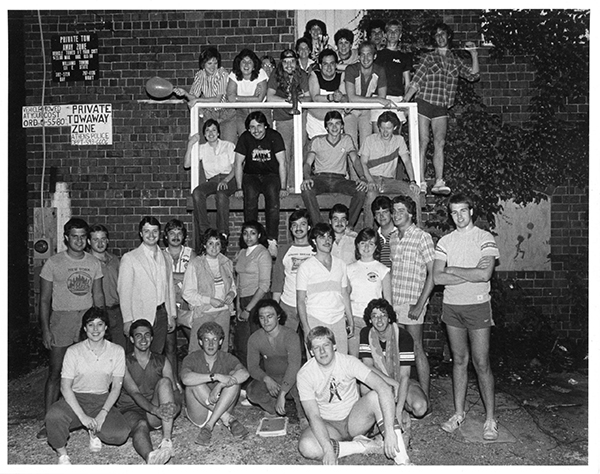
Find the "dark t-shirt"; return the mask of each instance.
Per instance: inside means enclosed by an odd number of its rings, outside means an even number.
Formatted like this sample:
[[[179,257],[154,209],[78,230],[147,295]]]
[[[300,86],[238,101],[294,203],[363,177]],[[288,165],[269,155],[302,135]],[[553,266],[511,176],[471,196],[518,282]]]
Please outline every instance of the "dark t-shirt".
[[[272,174],[279,174],[279,164],[276,158],[277,153],[285,150],[285,144],[279,132],[267,127],[265,135],[262,140],[256,140],[249,131],[245,131],[240,137],[235,148],[235,152],[245,156],[244,173],[251,174],[267,175]]]
[[[403,79],[403,72],[412,70],[412,56],[410,53],[406,53],[399,51],[393,51],[386,48],[377,52],[377,56],[374,63],[381,66],[386,70],[387,84],[387,94],[393,96],[404,96],[405,86]]]
[[[272,89],[276,91],[275,96],[288,99],[287,87],[281,85],[277,80],[277,75],[274,71],[270,77],[267,85],[268,89]],[[275,121],[286,121],[291,120],[293,116],[290,109],[273,109],[273,117]],[[300,79],[300,87],[303,92],[307,93],[309,89],[308,82],[308,74],[301,74]]]
[[[399,326],[398,343],[399,357],[400,365],[411,366],[415,364],[414,345],[413,339],[409,332],[403,328]],[[360,331],[359,348],[359,359],[372,358],[372,351],[369,342],[369,334],[370,328],[366,327]],[[381,347],[384,355],[386,352],[386,343],[380,343]]]

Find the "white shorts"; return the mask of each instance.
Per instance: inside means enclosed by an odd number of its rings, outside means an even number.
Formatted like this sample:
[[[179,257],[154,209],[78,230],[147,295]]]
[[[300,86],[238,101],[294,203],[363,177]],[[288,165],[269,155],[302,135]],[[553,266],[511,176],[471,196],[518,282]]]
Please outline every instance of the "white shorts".
[[[408,315],[410,308],[411,304],[407,303],[403,303],[399,305],[394,305],[394,310],[397,316],[397,323],[405,325],[416,325],[423,324],[425,316],[428,306],[428,301],[424,306],[422,311],[417,320],[409,319]]]

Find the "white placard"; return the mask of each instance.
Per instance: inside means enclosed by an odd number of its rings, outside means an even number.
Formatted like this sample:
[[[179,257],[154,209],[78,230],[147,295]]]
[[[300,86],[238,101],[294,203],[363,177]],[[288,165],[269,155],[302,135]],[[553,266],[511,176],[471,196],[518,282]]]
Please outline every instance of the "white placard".
[[[112,104],[76,104],[74,105],[54,105],[44,106],[43,111],[41,106],[27,106],[22,108],[22,123],[24,128],[51,127],[69,127],[71,131],[71,145],[113,145],[112,126]]]

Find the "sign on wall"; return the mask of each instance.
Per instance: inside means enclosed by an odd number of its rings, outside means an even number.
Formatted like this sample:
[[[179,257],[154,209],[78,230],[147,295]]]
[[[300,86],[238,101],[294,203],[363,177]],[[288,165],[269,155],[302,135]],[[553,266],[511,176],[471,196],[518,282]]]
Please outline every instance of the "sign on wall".
[[[51,127],[69,127],[71,135],[71,144],[80,146],[85,145],[112,145],[113,141],[112,124],[112,104],[75,104],[73,105],[53,105],[45,106],[42,114],[42,106],[25,106],[22,110],[22,122],[24,128]]]
[[[549,200],[542,200],[538,203],[529,203],[525,205],[519,205],[512,200],[502,201],[503,211],[496,216],[495,236],[500,252],[500,264],[496,269],[506,271],[544,271],[551,270],[550,253],[550,212],[551,208]]]
[[[54,82],[91,81],[99,78],[99,72],[98,43],[98,38],[96,33],[80,33],[76,34],[55,35],[51,37],[52,58],[52,76]]]

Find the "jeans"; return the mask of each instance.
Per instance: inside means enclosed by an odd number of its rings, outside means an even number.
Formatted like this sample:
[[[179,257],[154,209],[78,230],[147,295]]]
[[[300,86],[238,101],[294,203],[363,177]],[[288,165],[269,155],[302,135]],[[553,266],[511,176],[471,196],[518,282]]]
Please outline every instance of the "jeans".
[[[280,199],[279,194],[281,189],[280,176],[275,174],[262,175],[245,173],[243,176],[242,188],[244,197],[244,220],[258,220],[258,199],[261,192],[264,196],[265,202],[265,212],[266,230],[267,238],[278,240],[279,215],[280,211]]]
[[[349,223],[350,227],[354,228],[357,222],[365,200],[366,192],[358,190],[356,182],[346,179],[342,174],[326,173],[320,173],[312,177],[314,183],[312,188],[301,192],[302,198],[311,218],[313,225],[322,221],[318,202],[316,196],[325,193],[338,193],[348,195],[352,197],[349,208]]]
[[[216,225],[219,232],[229,235],[229,198],[236,192],[236,183],[234,178],[230,180],[225,190],[217,190],[218,185],[227,175],[223,174],[219,174],[200,184],[195,188],[192,194],[194,207],[195,250],[198,251],[201,245],[200,238],[202,234],[209,226],[208,214],[206,204],[206,200],[208,196],[215,194],[217,216],[216,217]]]

